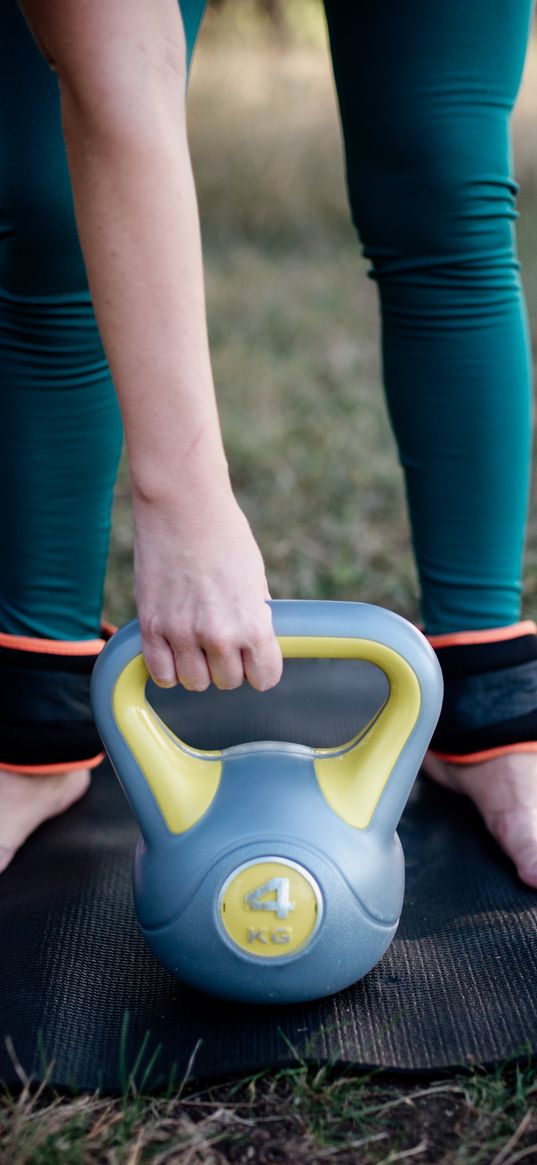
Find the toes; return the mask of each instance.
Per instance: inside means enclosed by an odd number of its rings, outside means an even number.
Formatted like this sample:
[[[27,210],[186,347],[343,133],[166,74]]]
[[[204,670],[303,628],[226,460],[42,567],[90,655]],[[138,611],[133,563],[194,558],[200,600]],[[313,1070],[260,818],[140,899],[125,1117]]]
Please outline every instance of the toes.
[[[7,868],[15,854],[16,850],[13,848],[2,845],[0,845],[0,875]]]
[[[537,861],[533,865],[528,867],[517,865],[518,874],[521,880],[527,885],[537,890]]]
[[[520,877],[527,885],[537,888],[537,810],[527,810],[523,813],[519,810],[507,811],[494,814],[487,821],[489,828],[506,853],[510,856],[516,865]]]

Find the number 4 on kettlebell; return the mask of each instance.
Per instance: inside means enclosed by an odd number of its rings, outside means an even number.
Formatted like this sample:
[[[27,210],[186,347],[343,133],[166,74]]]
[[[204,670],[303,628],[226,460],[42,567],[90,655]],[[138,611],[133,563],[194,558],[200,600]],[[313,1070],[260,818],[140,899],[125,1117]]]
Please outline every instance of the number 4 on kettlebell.
[[[286,919],[291,911],[295,909],[295,904],[290,901],[290,888],[289,877],[273,877],[244,895],[245,906],[252,910],[273,911],[279,919]],[[275,898],[267,899],[263,896],[275,893]]]

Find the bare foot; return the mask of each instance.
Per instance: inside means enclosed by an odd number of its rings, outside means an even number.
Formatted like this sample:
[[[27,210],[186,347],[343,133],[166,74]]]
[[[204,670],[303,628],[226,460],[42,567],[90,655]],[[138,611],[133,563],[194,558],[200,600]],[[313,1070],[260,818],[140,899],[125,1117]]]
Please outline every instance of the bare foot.
[[[0,769],[0,873],[5,870],[20,847],[37,827],[46,820],[62,813],[85,793],[89,785],[90,775],[89,770],[75,770],[64,773],[43,775],[10,773]]]
[[[457,765],[444,762],[428,751],[422,766],[427,775],[445,787],[468,796],[476,806],[489,830],[509,857],[515,862],[520,879],[532,888],[537,888],[537,755],[530,753],[513,753],[481,763],[469,765]]]

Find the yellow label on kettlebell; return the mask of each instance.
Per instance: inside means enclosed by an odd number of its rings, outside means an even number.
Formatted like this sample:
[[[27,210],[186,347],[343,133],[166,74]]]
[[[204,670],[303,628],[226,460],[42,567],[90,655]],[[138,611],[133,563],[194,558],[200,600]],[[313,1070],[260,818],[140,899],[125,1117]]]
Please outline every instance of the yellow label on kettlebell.
[[[321,891],[311,874],[301,866],[289,860],[271,857],[242,864],[226,879],[219,896],[219,912],[224,928],[234,944],[247,953],[261,959],[280,958],[293,955],[308,944],[320,924],[323,906]]]

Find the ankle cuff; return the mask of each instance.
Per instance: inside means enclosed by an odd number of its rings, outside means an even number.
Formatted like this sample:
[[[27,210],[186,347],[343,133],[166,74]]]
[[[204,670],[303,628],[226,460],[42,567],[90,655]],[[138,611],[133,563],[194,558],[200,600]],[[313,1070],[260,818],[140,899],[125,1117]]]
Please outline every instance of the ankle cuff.
[[[429,637],[440,663],[444,678],[444,701],[441,716],[431,743],[431,750],[441,759],[460,764],[476,763],[510,752],[537,751],[537,625],[530,620],[507,627]]]
[[[110,625],[103,625],[101,638],[89,641],[65,641],[0,634],[0,767],[8,771],[42,774],[94,767],[103,759],[104,753],[91,711],[90,700],[90,680],[95,660],[114,630]]]

